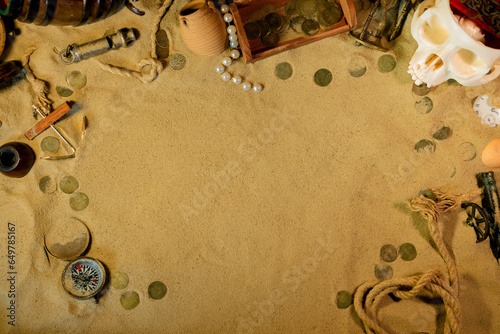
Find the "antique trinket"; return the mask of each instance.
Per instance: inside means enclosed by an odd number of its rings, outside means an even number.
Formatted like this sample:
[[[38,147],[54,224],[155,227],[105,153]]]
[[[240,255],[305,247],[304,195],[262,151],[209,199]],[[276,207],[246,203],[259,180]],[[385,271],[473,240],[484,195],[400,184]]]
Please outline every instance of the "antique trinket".
[[[102,263],[95,259],[88,257],[80,257],[70,262],[65,268],[61,278],[63,287],[68,294],[77,299],[81,299],[83,300],[93,298],[95,303],[97,303],[100,297],[100,293],[106,282],[106,272]]]
[[[468,225],[474,228],[477,243],[484,241],[489,238],[490,243],[490,247],[495,258],[499,261],[500,255],[500,232],[499,223],[497,219],[500,212],[500,206],[499,208],[500,199],[495,179],[494,178],[494,173],[490,171],[491,172],[480,173],[476,175],[477,183],[479,188],[482,188],[482,206],[475,203],[469,202],[462,204],[462,208],[466,210],[468,216],[466,221]]]

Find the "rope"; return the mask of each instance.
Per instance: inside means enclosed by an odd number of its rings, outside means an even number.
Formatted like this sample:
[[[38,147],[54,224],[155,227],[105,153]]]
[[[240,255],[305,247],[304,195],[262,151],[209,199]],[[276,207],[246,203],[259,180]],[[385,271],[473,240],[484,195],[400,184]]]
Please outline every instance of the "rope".
[[[151,38],[151,57],[142,59],[138,64],[138,66],[142,71],[135,71],[123,68],[108,64],[99,63],[102,69],[115,74],[127,77],[135,78],[144,83],[150,83],[155,80],[158,75],[163,71],[164,65],[158,58],[156,51],[156,44],[157,40],[156,35],[160,27],[160,23],[173,1],[174,0],[166,0],[159,9],[155,18],[152,31],[150,36]],[[143,72],[142,69],[149,65],[150,67],[149,72]]]
[[[422,195],[409,202],[412,210],[421,212],[427,220],[431,237],[447,267],[447,276],[438,268],[432,268],[421,274],[382,281],[375,281],[362,284],[356,291],[354,295],[354,307],[363,324],[366,333],[388,334],[381,324],[377,317],[377,310],[380,303],[386,296],[392,293],[396,298],[406,299],[431,293],[440,296],[443,301],[446,311],[445,334],[458,334],[461,327],[461,312],[458,297],[458,275],[455,260],[446,246],[442,236],[442,232],[439,227],[439,217],[443,214],[460,208],[462,203],[470,201],[480,195],[480,191],[463,195],[447,195],[435,189],[431,189],[436,198],[430,198]]]
[[[25,54],[22,58],[22,64],[24,68],[25,75],[31,86],[36,95],[37,102],[39,111],[40,109],[44,114],[49,114],[52,108],[52,102],[47,96],[49,90],[46,82],[42,80],[35,77],[29,65],[30,58],[31,56],[37,48],[36,46],[31,46],[25,50]]]

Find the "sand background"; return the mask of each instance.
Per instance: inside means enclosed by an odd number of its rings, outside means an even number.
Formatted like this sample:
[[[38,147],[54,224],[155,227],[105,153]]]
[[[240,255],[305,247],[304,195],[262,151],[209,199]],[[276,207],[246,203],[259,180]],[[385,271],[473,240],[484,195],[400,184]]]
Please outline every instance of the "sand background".
[[[396,278],[444,265],[425,237],[425,224],[404,205],[425,188],[438,187],[449,193],[465,193],[477,189],[474,174],[488,170],[479,160],[483,148],[498,135],[498,129],[483,125],[470,106],[474,97],[488,93],[499,107],[500,80],[476,88],[444,83],[426,95],[435,103],[431,113],[421,115],[414,106],[422,97],[412,93],[413,82],[405,70],[417,44],[410,35],[409,23],[389,53],[397,58],[396,70],[385,74],[376,69],[378,58],[385,53],[358,46],[345,33],[248,65],[239,62],[232,66],[233,72],[265,86],[261,93],[247,92],[231,83],[223,82],[214,70],[223,57],[201,57],[188,50],[180,39],[177,14],[186,1],[176,0],[160,25],[170,36],[170,54],[178,52],[186,55],[186,66],[180,72],[168,67],[150,84],[104,72],[96,61],[132,68],[149,53],[151,24],[161,1],[140,0],[136,5],[147,12],[142,18],[124,9],[103,21],[80,27],[37,26],[15,22],[20,33],[2,56],[3,60],[20,60],[27,47],[37,45],[30,63],[35,76],[50,83],[50,97],[56,107],[68,99],[77,102],[78,109],[56,125],[77,148],[77,158],[61,161],[37,160],[29,175],[17,180],[0,175],[1,258],[0,332],[17,333],[276,333],[362,333],[351,309],[341,310],[335,305],[338,290],[354,291],[361,283],[375,279],[374,266],[380,262],[379,251],[384,244],[414,243],[419,255],[411,263],[398,259],[391,264]],[[476,244],[472,229],[464,225],[464,211],[444,219],[446,237],[458,262],[464,333],[496,333],[500,324],[497,316],[500,271],[487,243]],[[75,224],[74,216],[86,223],[92,233],[92,243],[87,255],[101,260],[111,272],[127,272],[130,282],[123,291],[108,286],[99,304],[72,299],[61,287],[60,276],[66,262],[53,259],[48,263],[43,248],[43,236],[54,224]],[[30,113],[35,96],[27,79],[0,91],[0,142],[17,141],[28,143],[41,157],[40,140],[53,134],[50,129],[29,143],[23,134],[36,123]],[[142,34],[133,46],[68,66],[62,65],[52,48],[61,49],[72,43],[83,43],[103,36],[107,30],[133,26]],[[383,305],[380,315],[393,332],[434,332],[441,308],[416,300]],[[79,190],[89,196],[90,206],[79,212],[70,209],[69,196],[58,189],[52,194],[41,193],[37,183],[46,175],[58,183],[66,174],[78,178]],[[16,327],[7,323],[7,222],[16,223]],[[452,137],[436,143],[435,153],[417,153],[413,147],[420,139],[427,139],[444,124],[452,128]],[[55,86],[67,86],[66,75],[76,69],[87,76],[87,85],[68,98],[58,97]],[[147,286],[158,279],[168,286],[167,296],[159,301],[148,298]],[[139,293],[140,304],[129,312],[120,305],[120,295],[128,290]],[[334,81],[325,88],[313,83],[314,72],[322,68],[330,69]],[[275,76],[274,67],[283,60],[293,65],[293,76],[284,82]],[[353,59],[361,59],[367,64],[366,74],[356,79],[347,72]],[[460,145],[465,142],[473,143],[478,155],[469,162]],[[85,115],[90,123],[83,140],[80,126]]]

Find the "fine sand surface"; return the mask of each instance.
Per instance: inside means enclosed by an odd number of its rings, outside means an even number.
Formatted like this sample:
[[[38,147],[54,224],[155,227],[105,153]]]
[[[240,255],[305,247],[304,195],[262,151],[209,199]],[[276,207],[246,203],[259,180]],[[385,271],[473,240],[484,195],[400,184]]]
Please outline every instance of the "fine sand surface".
[[[56,125],[77,149],[76,158],[59,161],[37,160],[29,174],[20,180],[0,175],[0,333],[362,333],[352,309],[337,309],[336,298],[338,290],[353,291],[364,282],[374,280],[374,266],[381,263],[379,252],[384,244],[414,243],[418,253],[414,261],[398,259],[390,264],[397,278],[439,267],[445,270],[443,261],[426,239],[426,222],[410,211],[406,203],[423,189],[436,187],[447,193],[460,194],[476,190],[475,173],[488,171],[479,158],[484,147],[499,135],[498,129],[483,125],[472,109],[472,101],[477,95],[490,94],[495,105],[500,108],[500,80],[475,88],[446,83],[431,90],[427,96],[434,102],[431,113],[420,114],[414,104],[423,98],[411,92],[413,83],[407,72],[408,63],[417,46],[407,26],[389,53],[397,58],[396,68],[388,74],[377,70],[377,61],[384,53],[356,45],[345,33],[246,66],[239,60],[230,70],[264,86],[262,93],[246,92],[239,86],[222,81],[215,71],[223,56],[210,58],[193,54],[181,41],[177,13],[187,1],[176,0],[160,25],[170,37],[170,54],[181,53],[187,58],[183,70],[173,70],[170,65],[151,84],[105,72],[98,61],[131,69],[150,52],[151,25],[161,1],[143,0],[135,4],[147,13],[140,18],[125,8],[103,21],[80,27],[37,26],[15,22],[20,33],[2,56],[3,60],[20,60],[28,46],[37,45],[30,62],[34,75],[50,84],[49,96],[55,107],[70,99],[78,106]],[[486,242],[476,245],[473,229],[465,225],[465,211],[444,218],[445,237],[458,265],[464,333],[496,333],[500,327],[498,312],[500,270]],[[72,216],[84,221],[93,237],[87,255],[100,260],[110,272],[128,273],[129,285],[121,291],[107,285],[99,304],[74,299],[63,290],[60,277],[67,262],[50,257],[50,264],[44,251],[44,236],[55,227],[79,223]],[[0,144],[15,140],[30,144],[39,158],[45,154],[39,147],[43,138],[55,135],[50,128],[30,142],[23,136],[36,122],[31,114],[35,95],[27,79],[0,91]],[[380,318],[392,332],[435,332],[441,308],[416,299],[397,303],[389,300],[381,305]],[[142,35],[132,46],[72,65],[62,65],[53,49],[61,50],[69,44],[87,42],[123,27],[137,28]],[[57,184],[66,175],[74,176],[89,199],[88,208],[75,212],[70,206],[70,196],[57,187],[50,195],[39,190],[39,180],[48,175]],[[7,252],[8,222],[15,223],[15,299],[7,296],[10,288]],[[56,94],[56,86],[68,87],[66,75],[77,70],[87,77],[87,85],[66,99]],[[444,124],[453,130],[450,138],[435,141],[435,152],[416,153],[414,144],[428,138]],[[148,285],[161,280],[169,289],[164,299],[154,300],[148,296]],[[331,71],[334,81],[324,88],[313,82],[314,73],[322,67]],[[136,308],[125,311],[120,302],[121,294],[135,290],[140,300]],[[287,61],[294,69],[289,80],[279,80],[273,72],[277,64]],[[353,64],[366,64],[367,72],[357,79],[348,73]],[[15,300],[15,326],[8,325],[9,304]],[[86,116],[89,124],[82,139],[82,117]],[[63,143],[59,155],[67,152]]]

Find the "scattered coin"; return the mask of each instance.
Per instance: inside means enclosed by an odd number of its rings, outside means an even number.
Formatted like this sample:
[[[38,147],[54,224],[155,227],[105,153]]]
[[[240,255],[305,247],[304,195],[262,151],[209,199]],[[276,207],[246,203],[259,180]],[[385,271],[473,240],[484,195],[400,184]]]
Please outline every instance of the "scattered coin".
[[[264,19],[268,24],[270,28],[271,31],[279,32],[282,27],[283,23],[279,14],[275,13],[268,13],[264,18]]]
[[[363,57],[359,56],[355,56],[350,59],[348,66],[348,71],[352,77],[360,77],[364,75],[366,73],[367,69],[366,65],[366,61]]]
[[[139,301],[139,295],[134,291],[128,291],[121,295],[120,300],[122,307],[127,310],[131,310],[133,309],[138,305]]]
[[[399,248],[399,253],[401,257],[402,260],[407,261],[411,261],[415,259],[417,255],[416,249],[414,245],[410,243],[403,243]]]
[[[448,138],[451,134],[451,130],[449,127],[445,126],[444,126],[432,134],[433,138],[437,140],[443,140]]]
[[[349,292],[345,290],[342,290],[337,293],[337,307],[340,309],[344,309],[349,307],[352,303],[352,296]]]
[[[248,39],[249,40],[253,40],[259,38],[261,34],[261,30],[260,25],[254,22],[250,22],[246,24],[245,23],[244,28],[245,32]]]
[[[77,90],[82,88],[86,85],[87,81],[87,79],[85,75],[78,71],[73,71],[68,74],[66,79],[68,84],[74,89]]]
[[[317,71],[314,76],[314,82],[318,85],[322,87],[328,86],[331,83],[332,79],[332,74],[329,70],[325,69],[321,69]]]
[[[393,271],[392,267],[386,264],[377,264],[374,271],[376,278],[380,280],[384,280],[391,279],[393,275]]]
[[[464,142],[459,145],[459,149],[460,155],[464,161],[469,161],[473,160],[476,156],[476,151],[475,147],[472,143],[468,142]]]
[[[295,1],[292,0],[292,1],[287,2],[286,6],[285,4],[285,14],[290,18],[291,18],[298,14],[297,13],[295,6]]]
[[[382,72],[385,73],[391,72],[395,67],[396,65],[396,61],[394,57],[392,55],[386,54],[387,55],[382,55],[378,60],[377,68]]]
[[[420,99],[421,100],[416,101],[414,106],[418,113],[419,112],[421,114],[426,114],[430,112],[433,108],[433,103],[431,99],[428,97],[426,96]]]
[[[57,189],[57,183],[53,181],[53,179],[49,176],[43,176],[39,181],[39,186],[40,190],[44,193],[50,194],[54,193]]]
[[[277,64],[275,69],[275,73],[277,77],[283,80],[285,80],[291,77],[293,73],[293,71],[292,67],[289,63],[285,62],[283,62],[278,64]]]
[[[300,11],[304,16],[309,17],[313,16],[318,10],[318,4],[316,0],[303,0],[300,2],[299,9]]]
[[[423,139],[421,140],[415,144],[414,149],[419,153],[433,153],[435,150],[435,143],[432,141],[427,139]]]
[[[59,96],[64,97],[68,97],[72,95],[73,93],[74,92],[70,89],[65,87],[60,86],[56,86],[56,91]]]
[[[77,179],[75,177],[71,176],[66,176],[61,179],[60,184],[60,188],[64,193],[69,194],[73,193],[79,187],[79,183]]]
[[[316,21],[312,19],[305,19],[302,23],[301,30],[308,35],[314,35],[318,33],[320,28],[319,23]]]
[[[59,149],[60,148],[60,144],[59,140],[55,137],[51,136],[47,136],[42,140],[40,145],[42,150],[45,152],[47,152],[56,153]]]
[[[89,203],[89,199],[87,195],[83,193],[80,192],[76,192],[78,193],[73,194],[70,199],[70,205],[73,210],[78,211],[84,210],[88,205]]]
[[[161,299],[165,296],[167,292],[167,288],[164,283],[163,283],[159,281],[155,281],[150,284],[148,288],[148,293],[151,298],[157,300]]]
[[[420,85],[415,85],[417,84],[413,83],[412,90],[416,95],[421,96],[427,95],[430,91],[430,88],[424,83]]]
[[[255,23],[258,24],[260,29],[260,37],[266,36],[270,31],[270,28],[268,23],[264,20],[259,20]]]
[[[294,31],[298,33],[302,33],[302,25],[303,23],[306,19],[306,17],[305,17],[301,15],[294,17],[291,21],[291,27]]]
[[[385,262],[392,262],[396,260],[398,255],[398,251],[397,251],[396,247],[390,244],[385,244],[380,250],[380,258]]]
[[[164,58],[164,59],[168,58],[169,54],[169,41],[168,36],[165,30],[164,29],[160,29],[156,34],[156,53],[159,58]]]
[[[170,62],[170,67],[174,70],[179,70],[183,69],[186,63],[186,59],[184,55],[179,53],[174,53],[176,54],[173,54],[171,59]]]
[[[116,289],[119,290],[123,289],[127,287],[129,282],[129,279],[127,274],[123,272],[114,272],[111,276],[111,286]]]
[[[341,15],[339,10],[337,9],[332,10],[330,9],[325,9],[320,12],[318,16],[318,21],[320,25],[326,28],[333,26],[336,23],[340,21],[340,19]]]
[[[261,37],[261,41],[263,45],[269,48],[272,48],[279,44],[279,33],[272,31],[266,35]]]

